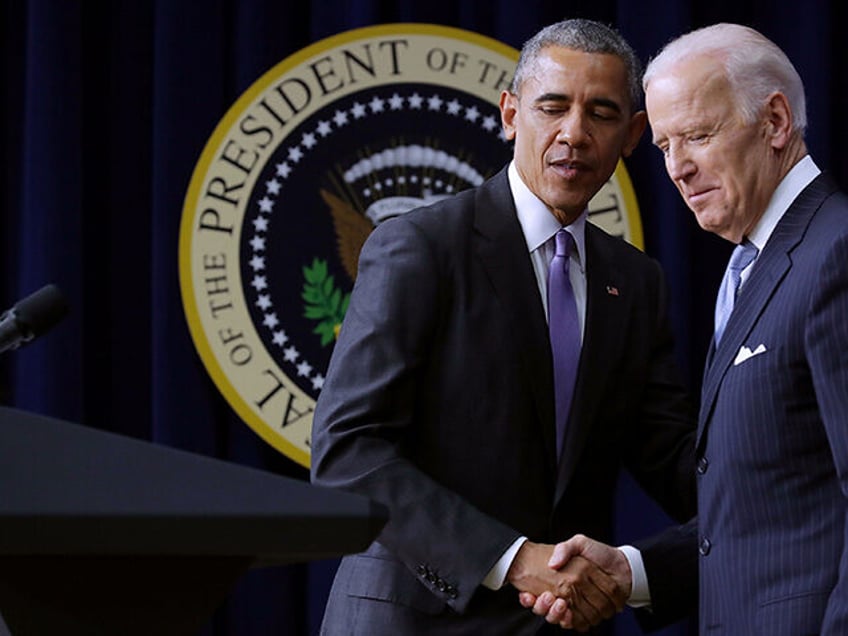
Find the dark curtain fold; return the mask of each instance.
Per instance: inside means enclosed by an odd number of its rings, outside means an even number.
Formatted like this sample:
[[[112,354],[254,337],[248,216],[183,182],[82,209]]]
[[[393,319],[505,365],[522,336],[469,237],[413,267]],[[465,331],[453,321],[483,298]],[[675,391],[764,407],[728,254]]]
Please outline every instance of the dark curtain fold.
[[[237,418],[211,381],[192,345],[182,307],[178,274],[178,241],[183,201],[195,163],[218,121],[243,91],[278,62],[316,40],[357,27],[390,22],[430,22],[479,32],[517,48],[542,25],[565,17],[591,17],[617,26],[645,60],[674,35],[716,21],[749,23],[777,42],[794,62],[808,87],[809,147],[818,164],[848,187],[848,163],[840,145],[848,140],[848,49],[843,32],[848,11],[840,0],[781,3],[744,0],[604,0],[557,2],[550,0],[459,2],[452,0],[326,0],[306,3],[289,0],[129,1],[103,4],[60,0],[31,0],[2,3],[2,188],[0,301],[4,308],[48,282],[56,282],[69,297],[73,314],[48,337],[0,359],[0,403],[304,479],[306,471],[267,445]],[[659,259],[668,274],[679,357],[690,388],[697,394],[711,325],[714,297],[730,248],[698,228],[663,171],[662,160],[647,136],[627,164],[640,205],[647,252]],[[253,571],[244,577],[204,632],[210,635],[316,634],[335,561]],[[669,522],[627,479],[622,484],[617,518],[621,541],[630,540]],[[640,633],[627,615],[616,624],[619,635]],[[694,629],[682,624],[663,632],[668,635],[694,634]]]

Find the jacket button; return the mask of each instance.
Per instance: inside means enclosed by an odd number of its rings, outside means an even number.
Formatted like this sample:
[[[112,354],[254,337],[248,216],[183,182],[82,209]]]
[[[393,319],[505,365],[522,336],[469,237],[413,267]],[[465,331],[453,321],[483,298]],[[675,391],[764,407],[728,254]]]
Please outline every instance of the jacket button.
[[[423,564],[417,567],[417,574],[422,577],[426,577],[428,571],[428,567],[427,569]]]
[[[699,545],[699,554],[702,556],[706,556],[710,553],[711,549],[711,544],[710,540],[706,538],[702,538]]]
[[[698,460],[696,470],[698,474],[702,475],[706,473],[709,465],[709,462],[707,458],[703,456]]]

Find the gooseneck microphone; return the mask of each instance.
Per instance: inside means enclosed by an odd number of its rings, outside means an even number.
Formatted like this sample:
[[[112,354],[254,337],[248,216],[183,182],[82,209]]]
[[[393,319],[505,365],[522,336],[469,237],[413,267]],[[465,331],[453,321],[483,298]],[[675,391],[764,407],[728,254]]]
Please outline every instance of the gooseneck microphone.
[[[17,348],[44,334],[66,316],[69,310],[67,302],[61,291],[54,284],[48,284],[21,300],[0,316],[0,353]]]

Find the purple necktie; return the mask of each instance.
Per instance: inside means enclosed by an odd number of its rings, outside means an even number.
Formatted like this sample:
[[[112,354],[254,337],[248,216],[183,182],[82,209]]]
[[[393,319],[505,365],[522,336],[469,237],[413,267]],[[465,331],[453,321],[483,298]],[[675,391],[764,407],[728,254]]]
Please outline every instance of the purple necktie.
[[[568,421],[581,350],[581,337],[575,298],[569,277],[569,268],[570,254],[574,244],[572,235],[564,229],[560,229],[556,235],[556,252],[550,263],[548,286],[549,331],[553,357],[554,378],[557,458],[561,454],[565,432]]]

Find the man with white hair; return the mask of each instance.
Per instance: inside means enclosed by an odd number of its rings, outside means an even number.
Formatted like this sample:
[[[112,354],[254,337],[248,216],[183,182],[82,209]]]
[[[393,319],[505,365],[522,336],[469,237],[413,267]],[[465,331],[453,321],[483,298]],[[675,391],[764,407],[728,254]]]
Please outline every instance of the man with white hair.
[[[753,29],[735,24],[719,24],[689,33],[670,43],[648,66],[643,82],[654,144],[662,151],[668,173],[701,227],[737,244],[716,301],[716,327],[706,363],[696,443],[699,511],[697,520],[640,545],[647,574],[649,601],[659,617],[670,608],[686,606],[698,570],[701,634],[764,635],[848,634],[848,552],[846,548],[846,514],[848,510],[848,199],[809,157],[804,140],[806,121],[803,84],[788,58],[775,44]],[[581,536],[558,546],[551,565],[558,566],[576,553],[596,559],[610,569],[619,557],[615,550]],[[541,596],[533,610],[558,623],[565,617],[559,606],[548,612],[550,598]]]

